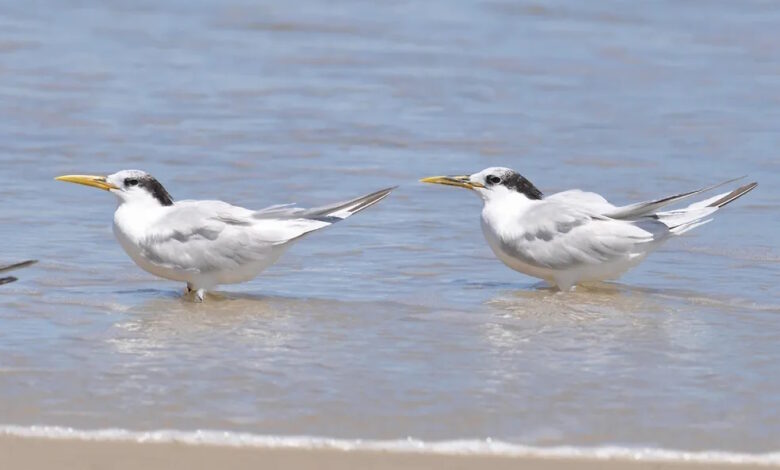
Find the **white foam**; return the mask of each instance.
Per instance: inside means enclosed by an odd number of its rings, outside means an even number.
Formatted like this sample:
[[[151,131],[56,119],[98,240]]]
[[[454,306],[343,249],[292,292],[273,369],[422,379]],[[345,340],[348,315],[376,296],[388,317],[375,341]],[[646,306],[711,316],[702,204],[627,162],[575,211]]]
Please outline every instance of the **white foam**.
[[[71,439],[87,441],[152,443],[176,443],[190,445],[205,445],[275,449],[358,451],[373,451],[446,455],[470,455],[605,460],[622,459],[653,462],[686,462],[706,464],[720,463],[771,466],[780,465],[780,452],[756,454],[715,451],[685,451],[650,448],[634,448],[614,446],[592,447],[561,446],[557,447],[537,447],[514,444],[490,439],[478,440],[424,441],[411,438],[399,440],[384,440],[340,439],[304,436],[279,436],[206,430],[188,431],[167,430],[145,431],[134,431],[119,429],[80,430],[67,427],[49,426],[26,426],[6,425],[0,427],[0,436],[58,439]]]

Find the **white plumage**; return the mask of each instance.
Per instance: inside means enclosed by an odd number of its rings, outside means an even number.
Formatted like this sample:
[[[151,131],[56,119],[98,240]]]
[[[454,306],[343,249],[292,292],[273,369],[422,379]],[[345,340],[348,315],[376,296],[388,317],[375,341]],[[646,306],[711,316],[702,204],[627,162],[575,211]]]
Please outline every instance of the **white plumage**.
[[[666,240],[710,221],[710,216],[720,208],[754,189],[758,184],[752,183],[677,210],[660,211],[663,207],[734,181],[729,181],[711,187],[654,200],[619,207],[612,204],[598,194],[576,190],[564,191],[546,197],[524,177],[507,168],[489,168],[471,176],[432,177],[421,180],[425,182],[464,187],[476,191],[484,201],[481,219],[482,229],[488,244],[499,259],[512,269],[546,281],[564,291],[579,283],[615,279],[642,260]]]
[[[160,184],[148,174],[137,170],[125,170],[106,177],[75,175],[64,176],[57,179],[107,189],[116,195],[119,202],[114,217],[113,230],[119,243],[136,264],[145,270],[160,277],[187,283],[189,290],[197,291],[197,298],[202,300],[205,291],[222,284],[245,282],[252,279],[276,261],[292,243],[305,235],[344,219],[384,199],[394,188],[389,188],[348,201],[313,209],[300,209],[291,205],[275,206],[256,211],[236,206],[220,201],[204,201],[186,200],[175,202]]]

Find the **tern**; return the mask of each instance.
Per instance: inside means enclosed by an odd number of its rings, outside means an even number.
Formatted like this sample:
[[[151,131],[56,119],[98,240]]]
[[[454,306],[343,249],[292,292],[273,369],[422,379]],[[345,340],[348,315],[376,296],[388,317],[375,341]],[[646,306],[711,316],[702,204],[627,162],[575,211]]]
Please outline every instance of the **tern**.
[[[735,181],[739,178],[708,187],[663,198],[616,207],[599,194],[574,189],[545,196],[527,179],[509,168],[493,167],[471,175],[461,176],[439,176],[424,178],[421,182],[453,186],[470,189],[480,196],[484,204],[481,215],[481,224],[484,236],[495,255],[510,268],[530,276],[541,279],[563,291],[569,290],[578,284],[615,279],[636,265],[664,242],[712,220],[711,216],[719,209],[751,191],[758,185],[754,182],[676,210],[658,211],[669,205]]]
[[[394,188],[388,188],[344,202],[311,209],[296,208],[293,204],[271,206],[261,210],[251,210],[216,200],[184,200],[175,202],[163,185],[148,173],[138,170],[123,170],[109,176],[75,175],[58,176],[56,180],[85,185],[112,192],[119,202],[113,218],[113,231],[122,248],[139,267],[159,277],[187,283],[187,293],[195,292],[195,299],[202,302],[206,291],[221,285],[248,281],[273,264],[296,241],[308,234],[338,222],[383,200]]]
[[[21,262],[10,265],[0,266],[0,273],[4,273],[9,271],[18,269],[26,267],[36,263],[38,260],[29,260],[27,261]],[[0,285],[9,283],[13,282],[17,280],[17,278],[13,276],[9,276],[5,277],[0,277]]]

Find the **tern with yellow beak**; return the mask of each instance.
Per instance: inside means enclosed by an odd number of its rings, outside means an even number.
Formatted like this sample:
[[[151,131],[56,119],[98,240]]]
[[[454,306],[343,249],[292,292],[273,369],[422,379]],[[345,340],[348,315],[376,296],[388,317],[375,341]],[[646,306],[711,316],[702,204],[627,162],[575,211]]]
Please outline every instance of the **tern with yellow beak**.
[[[735,181],[731,180],[714,186],[658,199],[617,207],[598,194],[575,189],[545,196],[527,179],[511,169],[495,167],[467,176],[441,176],[425,178],[422,182],[467,188],[478,194],[484,202],[481,219],[483,233],[495,255],[510,268],[530,276],[542,279],[562,290],[567,290],[580,283],[615,279],[640,262],[651,252],[667,240],[708,222],[717,210],[754,189],[758,183],[751,183],[731,191],[700,201],[678,210],[658,211],[666,206]]]
[[[327,227],[377,203],[389,195],[393,188],[385,189],[348,201],[311,209],[296,208],[291,205],[279,205],[260,210],[251,210],[215,200],[185,200],[176,202],[159,182],[149,174],[138,170],[124,170],[109,176],[69,175],[57,177],[57,180],[86,185],[111,192],[117,197],[118,206],[114,215],[113,228],[117,240],[133,261],[141,268],[159,277],[186,283],[188,292],[195,292],[195,299],[202,302],[206,291],[222,284],[238,283],[250,280],[277,261],[284,251],[302,237],[314,231]]]

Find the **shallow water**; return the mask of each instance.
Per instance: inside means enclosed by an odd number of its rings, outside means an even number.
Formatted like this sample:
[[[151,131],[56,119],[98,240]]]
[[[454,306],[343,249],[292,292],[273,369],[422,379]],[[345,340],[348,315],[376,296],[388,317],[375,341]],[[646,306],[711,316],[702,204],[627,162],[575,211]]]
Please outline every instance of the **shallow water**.
[[[494,439],[531,446],[620,446],[758,453],[780,450],[780,295],[778,123],[780,119],[780,10],[774,2],[582,2],[437,1],[366,5],[356,2],[249,3],[244,1],[150,2],[4,2],[0,23],[0,214],[1,262],[34,257],[42,261],[0,289],[0,423],[100,429],[213,429],[269,435],[304,435],[351,439]],[[761,187],[719,214],[714,222],[670,243],[616,283],[557,295],[494,260],[478,229],[479,200],[463,191],[414,183],[430,174],[474,172],[491,165],[514,166],[547,192],[576,187],[597,191],[619,204],[691,189],[746,173]],[[114,203],[106,193],[51,181],[58,173],[105,173],[136,167],[154,173],[177,198],[218,198],[254,208],[291,201],[309,205],[341,200],[386,186],[401,185],[388,201],[295,246],[279,263],[253,282],[225,287],[201,306],[180,300],[183,286],[155,279],[134,266],[115,242],[109,228]]]

